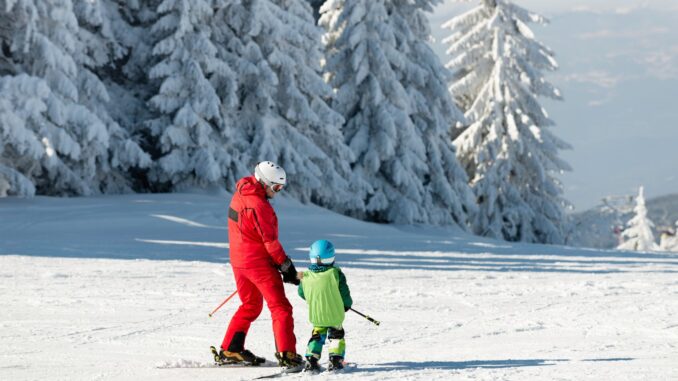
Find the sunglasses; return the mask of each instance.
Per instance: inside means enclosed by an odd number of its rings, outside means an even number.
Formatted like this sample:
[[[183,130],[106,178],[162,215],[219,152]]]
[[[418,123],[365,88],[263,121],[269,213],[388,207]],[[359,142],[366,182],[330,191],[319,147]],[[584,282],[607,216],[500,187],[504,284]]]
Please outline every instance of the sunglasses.
[[[284,186],[283,184],[274,184],[270,186],[270,187],[272,191],[277,193],[283,190]]]

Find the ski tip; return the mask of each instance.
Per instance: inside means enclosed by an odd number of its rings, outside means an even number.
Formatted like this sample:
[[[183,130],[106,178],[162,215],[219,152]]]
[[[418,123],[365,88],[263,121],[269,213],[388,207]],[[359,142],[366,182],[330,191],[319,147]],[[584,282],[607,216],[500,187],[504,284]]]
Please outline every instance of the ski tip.
[[[285,374],[299,373],[303,371],[305,367],[303,363],[299,365],[291,368],[282,368],[282,373]]]

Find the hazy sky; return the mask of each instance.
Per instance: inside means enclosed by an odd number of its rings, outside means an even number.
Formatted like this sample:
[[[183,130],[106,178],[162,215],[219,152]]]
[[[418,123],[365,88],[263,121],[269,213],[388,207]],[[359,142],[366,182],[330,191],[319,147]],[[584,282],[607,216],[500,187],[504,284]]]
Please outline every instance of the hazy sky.
[[[651,8],[661,10],[678,10],[678,1],[674,0],[515,0],[513,2],[533,11],[549,16],[558,13],[577,11],[609,12],[622,13],[642,8]],[[468,8],[478,3],[480,1],[470,0],[463,0],[459,1],[449,0],[444,0],[442,5],[437,6],[436,13],[452,11],[453,13],[460,9]]]
[[[550,18],[551,22],[547,27],[532,26],[537,39],[553,49],[560,66],[557,72],[547,74],[547,78],[564,92],[564,102],[542,101],[544,106],[556,123],[553,132],[574,146],[574,150],[561,152],[561,156],[573,167],[573,171],[562,176],[566,197],[580,211],[595,205],[605,196],[635,193],[639,185],[644,185],[646,196],[651,197],[678,192],[678,0],[598,0],[517,0],[516,3]],[[448,1],[437,7],[431,17],[434,48],[445,63],[449,58],[444,54],[445,47],[439,42],[450,33],[440,28],[441,23],[479,2],[458,3]]]

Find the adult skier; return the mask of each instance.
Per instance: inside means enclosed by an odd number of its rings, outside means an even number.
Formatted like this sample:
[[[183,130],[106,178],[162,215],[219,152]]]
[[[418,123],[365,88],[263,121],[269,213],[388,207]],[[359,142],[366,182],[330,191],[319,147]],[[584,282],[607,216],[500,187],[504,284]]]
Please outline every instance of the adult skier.
[[[265,300],[272,317],[278,364],[290,370],[303,368],[303,359],[296,351],[296,340],[291,305],[284,292],[283,282],[298,285],[297,272],[293,263],[287,255],[278,239],[278,224],[276,214],[269,202],[286,185],[286,173],[281,167],[270,161],[263,161],[255,167],[254,176],[244,177],[237,182],[228,213],[228,231],[230,250],[230,259],[238,294],[242,303],[231,319],[219,352],[219,360],[223,363],[242,363],[246,365],[258,365],[264,362],[264,358],[256,356],[245,348],[245,339],[251,324],[260,314]]]

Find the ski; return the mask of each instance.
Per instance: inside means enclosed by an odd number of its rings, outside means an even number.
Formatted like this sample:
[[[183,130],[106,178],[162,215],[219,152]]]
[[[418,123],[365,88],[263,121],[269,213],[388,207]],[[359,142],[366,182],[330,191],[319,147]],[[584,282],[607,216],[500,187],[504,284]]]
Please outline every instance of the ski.
[[[251,380],[269,379],[281,377],[287,374],[288,373],[279,372],[271,374],[257,377],[256,377]]]
[[[326,370],[325,373],[344,373],[351,372],[356,369],[357,369],[357,364],[353,362],[343,362],[343,368],[334,370]]]
[[[282,377],[291,374],[301,373],[304,369],[304,365],[303,364],[291,369],[284,369],[275,373],[270,374],[257,377],[256,377],[251,380],[269,379]]]
[[[268,379],[279,378],[290,374],[299,373],[312,376],[331,373],[343,373],[350,372],[357,368],[357,364],[350,362],[345,362],[343,369],[329,370],[321,365],[318,370],[314,370],[310,371],[304,370],[302,365],[301,370],[289,371],[291,370],[283,370],[279,372],[261,376],[253,378],[252,380]]]
[[[322,367],[318,368],[320,369],[308,370],[306,370],[302,372],[302,373],[310,375],[318,375],[323,373],[326,372],[326,369]]]
[[[339,369],[331,369],[322,367],[320,368],[324,370],[320,372],[318,372],[318,374],[339,373],[346,373],[356,369],[357,368],[357,364],[353,362],[348,362],[344,361],[343,363],[343,367]]]
[[[158,369],[176,369],[191,368],[195,369],[200,368],[225,368],[234,367],[232,368],[241,367],[245,367],[242,365],[220,365],[213,363],[208,363],[191,360],[179,360],[177,361],[170,361],[157,364],[156,367]]]
[[[256,366],[236,363],[228,364],[222,364],[194,361],[196,360],[180,360],[176,361],[168,361],[156,364],[155,368],[160,369],[172,369],[191,368],[195,369],[200,368],[249,368],[253,367],[268,368],[273,368],[278,367],[277,363],[271,361],[267,361],[264,363]]]

